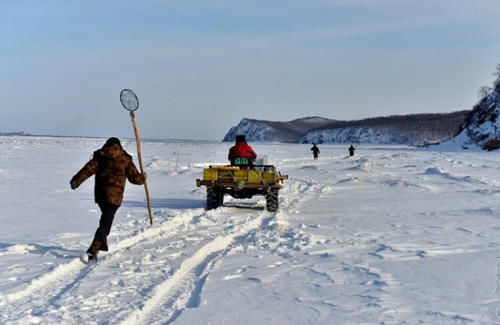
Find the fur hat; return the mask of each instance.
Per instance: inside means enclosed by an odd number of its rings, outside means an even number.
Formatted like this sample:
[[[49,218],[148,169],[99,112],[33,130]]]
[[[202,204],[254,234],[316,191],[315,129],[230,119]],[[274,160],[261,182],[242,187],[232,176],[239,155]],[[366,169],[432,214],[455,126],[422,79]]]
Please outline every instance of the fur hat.
[[[103,148],[106,147],[108,147],[114,144],[116,144],[121,148],[122,148],[121,143],[119,139],[115,137],[110,137],[103,146]]]

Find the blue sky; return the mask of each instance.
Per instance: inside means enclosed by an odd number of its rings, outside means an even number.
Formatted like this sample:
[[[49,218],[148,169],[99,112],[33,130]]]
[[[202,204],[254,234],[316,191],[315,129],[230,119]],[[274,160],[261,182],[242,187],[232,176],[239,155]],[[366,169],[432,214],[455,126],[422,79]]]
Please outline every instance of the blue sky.
[[[500,1],[496,0],[383,0],[195,1],[17,1],[0,2],[0,78],[2,110],[0,132],[23,131],[38,134],[133,137],[128,115],[120,106],[118,97],[121,88],[132,88],[138,95],[142,105],[136,115],[142,137],[151,138],[182,138],[220,140],[228,129],[245,117],[281,121],[316,115],[334,119],[355,119],[386,115],[432,112],[447,112],[471,108],[476,102],[479,87],[491,84],[496,65],[500,62]]]

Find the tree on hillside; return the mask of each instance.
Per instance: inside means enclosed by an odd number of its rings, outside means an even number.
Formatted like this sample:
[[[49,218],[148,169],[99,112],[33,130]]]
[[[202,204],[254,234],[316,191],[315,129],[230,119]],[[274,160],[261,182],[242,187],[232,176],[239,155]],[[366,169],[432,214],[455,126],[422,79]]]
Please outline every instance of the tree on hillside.
[[[490,95],[493,90],[500,90],[500,63],[496,65],[496,70],[493,74],[496,78],[493,83],[493,89],[492,87],[484,86],[481,87],[478,92],[478,96],[480,100],[481,101]]]
[[[496,72],[492,75],[496,76],[496,78],[494,82],[494,88],[495,90],[499,90],[500,88],[500,62],[496,67]]]
[[[478,94],[479,99],[481,99],[485,98],[490,94],[493,89],[491,87],[485,86],[483,86],[479,89]]]

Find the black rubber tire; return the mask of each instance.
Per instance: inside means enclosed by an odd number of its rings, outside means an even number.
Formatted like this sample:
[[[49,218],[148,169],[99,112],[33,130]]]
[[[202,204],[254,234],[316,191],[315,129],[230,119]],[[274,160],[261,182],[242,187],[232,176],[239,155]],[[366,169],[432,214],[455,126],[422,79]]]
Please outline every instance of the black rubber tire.
[[[274,189],[270,189],[266,194],[265,199],[266,197],[266,210],[269,212],[276,212],[278,209],[279,205],[278,194],[278,190]]]
[[[216,191],[217,193],[217,201],[219,206],[223,205],[224,197],[224,193],[221,191],[220,190]]]
[[[206,206],[207,210],[210,210],[215,209],[222,205],[224,196],[223,193],[215,188],[211,187],[207,187],[207,197]]]

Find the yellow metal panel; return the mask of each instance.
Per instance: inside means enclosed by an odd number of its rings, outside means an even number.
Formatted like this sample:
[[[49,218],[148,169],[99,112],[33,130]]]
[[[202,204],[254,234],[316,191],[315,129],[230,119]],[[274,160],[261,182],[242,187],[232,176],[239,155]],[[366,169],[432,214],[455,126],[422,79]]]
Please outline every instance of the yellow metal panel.
[[[278,178],[278,176],[276,174],[268,172],[263,172],[263,178],[265,183],[268,184],[273,184],[277,182]]]
[[[217,169],[205,168],[204,171],[203,179],[205,180],[212,181],[216,181],[218,176],[218,173]]]
[[[218,175],[218,180],[222,182],[232,182],[234,181],[233,174],[236,171],[230,170],[220,169]]]
[[[250,170],[249,172],[248,170],[248,183],[261,183],[262,179],[262,172],[258,171],[254,171]]]
[[[275,173],[249,170],[222,169],[220,168],[205,168],[203,175],[203,180],[208,181],[233,182],[245,182],[253,184],[258,184],[262,183],[269,184],[276,184],[278,181],[278,177]]]
[[[247,177],[247,170],[236,170],[232,173],[234,173],[234,180],[237,181],[246,181]]]
[[[217,169],[230,170],[237,170],[241,169],[237,166],[212,166],[211,168]]]

